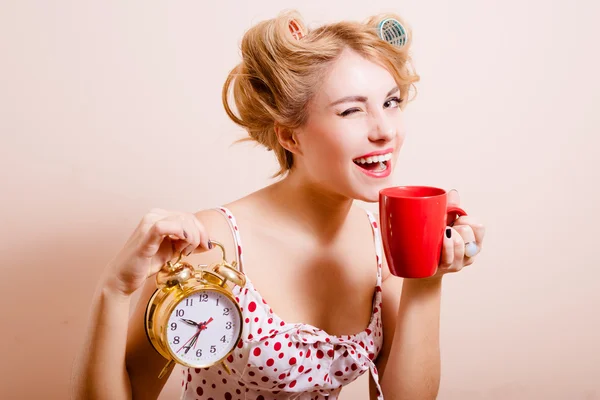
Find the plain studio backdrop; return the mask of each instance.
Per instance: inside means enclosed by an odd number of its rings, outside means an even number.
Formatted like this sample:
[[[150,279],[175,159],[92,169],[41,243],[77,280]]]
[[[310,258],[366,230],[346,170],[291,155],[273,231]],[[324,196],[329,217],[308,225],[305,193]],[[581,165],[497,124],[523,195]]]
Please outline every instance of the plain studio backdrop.
[[[487,240],[478,262],[461,273],[444,278],[441,334],[442,376],[439,400],[487,399],[600,399],[599,243],[600,167],[597,159],[600,142],[598,24],[600,9],[598,1],[487,0],[381,1],[272,0],[245,2],[168,1],[84,1],[4,0],[0,6],[0,240],[1,268],[0,399],[67,398],[72,359],[81,343],[94,288],[105,265],[121,247],[146,211],[154,207],[192,211],[218,206],[268,184],[276,166],[274,155],[250,144],[231,145],[245,133],[228,120],[221,103],[221,90],[228,71],[240,61],[239,43],[245,30],[286,8],[297,8],[311,27],[341,19],[364,20],[370,15],[391,9],[403,15],[414,30],[413,62],[421,78],[416,99],[406,110],[409,132],[395,175],[395,184],[422,184],[459,189],[464,207],[488,226]],[[342,400],[367,399],[366,374],[342,392]],[[181,385],[181,372],[175,372],[162,398],[175,398]]]

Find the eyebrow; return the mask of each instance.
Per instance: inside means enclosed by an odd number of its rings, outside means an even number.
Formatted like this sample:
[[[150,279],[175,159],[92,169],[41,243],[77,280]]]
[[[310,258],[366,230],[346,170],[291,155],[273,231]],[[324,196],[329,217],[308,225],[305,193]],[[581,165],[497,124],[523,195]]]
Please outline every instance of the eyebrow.
[[[341,103],[348,102],[367,102],[368,98],[365,96],[348,96],[337,100],[333,102],[328,106],[331,107]],[[388,92],[386,96],[387,97],[400,90],[399,89],[398,86],[396,86]]]

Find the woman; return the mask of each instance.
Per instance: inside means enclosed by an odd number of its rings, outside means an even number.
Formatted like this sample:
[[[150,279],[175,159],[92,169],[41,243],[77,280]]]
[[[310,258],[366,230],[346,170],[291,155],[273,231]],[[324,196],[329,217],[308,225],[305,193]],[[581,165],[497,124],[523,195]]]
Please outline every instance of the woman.
[[[143,219],[122,250],[107,267],[95,296],[87,342],[77,358],[73,385],[75,397],[99,399],[157,398],[167,378],[156,379],[166,360],[153,349],[144,332],[144,308],[156,287],[153,275],[179,252],[194,258],[193,264],[219,261],[221,253],[211,250],[211,238],[224,244],[228,254],[238,254],[240,265],[247,278],[247,286],[235,292],[248,320],[232,358],[232,374],[225,376],[218,367],[184,371],[182,399],[336,399],[342,388],[366,371],[371,372],[371,399],[429,399],[437,396],[440,375],[439,322],[442,276],[472,263],[476,254],[466,257],[464,243],[474,241],[481,247],[485,229],[470,217],[462,217],[446,230],[440,267],[433,278],[404,280],[390,275],[382,255],[381,242],[376,217],[354,205],[354,200],[377,202],[380,189],[391,185],[390,176],[405,136],[402,112],[410,88],[419,78],[410,69],[408,52],[410,41],[399,43],[377,33],[378,24],[387,17],[401,23],[396,15],[375,16],[363,24],[340,21],[308,32],[297,13],[290,11],[256,25],[245,34],[242,44],[242,61],[230,74],[224,86],[223,99],[228,116],[248,131],[250,137],[274,152],[280,164],[280,181],[220,208],[191,214],[176,211],[152,210]],[[141,298],[130,321],[128,313],[132,294],[142,288]],[[232,85],[238,116],[229,107],[228,94]],[[259,338],[266,329],[274,333],[270,342]],[[450,192],[450,201],[458,203],[457,192]]]

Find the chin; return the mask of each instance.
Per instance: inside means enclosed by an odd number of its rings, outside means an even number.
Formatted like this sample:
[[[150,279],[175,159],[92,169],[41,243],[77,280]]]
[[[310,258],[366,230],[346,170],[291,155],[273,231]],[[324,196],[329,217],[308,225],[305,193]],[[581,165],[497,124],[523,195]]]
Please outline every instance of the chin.
[[[384,179],[376,185],[368,185],[370,186],[360,185],[363,187],[356,187],[352,197],[357,200],[369,203],[375,203],[379,201],[379,192],[383,189],[388,187],[392,185],[392,184],[390,179]]]

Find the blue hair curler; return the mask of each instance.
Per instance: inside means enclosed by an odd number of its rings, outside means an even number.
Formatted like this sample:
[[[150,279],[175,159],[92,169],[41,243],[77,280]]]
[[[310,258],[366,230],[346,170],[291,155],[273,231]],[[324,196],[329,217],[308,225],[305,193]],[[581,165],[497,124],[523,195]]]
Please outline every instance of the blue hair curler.
[[[402,24],[397,20],[393,18],[388,18],[383,20],[379,23],[378,30],[378,34],[381,39],[397,47],[401,48],[407,43],[408,39],[408,34],[406,30]]]

